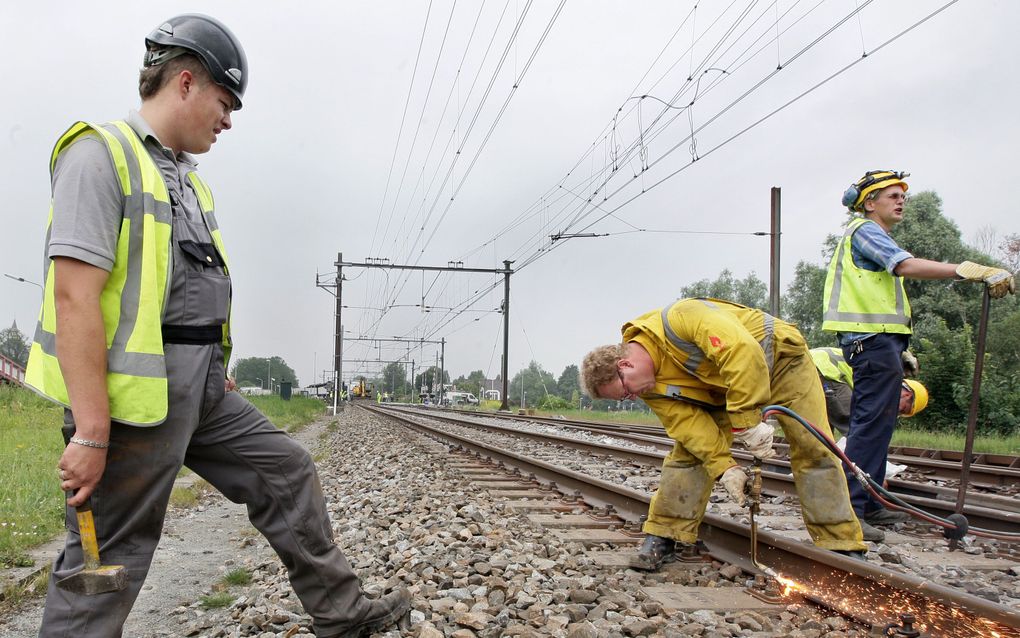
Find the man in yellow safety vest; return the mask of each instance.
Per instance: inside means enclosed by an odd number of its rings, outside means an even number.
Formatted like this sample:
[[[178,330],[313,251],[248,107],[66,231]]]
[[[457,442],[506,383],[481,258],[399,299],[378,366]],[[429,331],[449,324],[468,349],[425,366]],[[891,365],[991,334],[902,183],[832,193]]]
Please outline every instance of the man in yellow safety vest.
[[[843,206],[860,215],[850,222],[832,257],[825,282],[823,302],[823,329],[835,332],[846,361],[853,370],[853,394],[846,448],[846,455],[880,484],[884,481],[888,447],[897,416],[903,376],[901,355],[907,348],[912,328],[911,308],[903,283],[904,278],[965,280],[985,283],[992,297],[1001,297],[1015,290],[1014,277],[1008,271],[971,262],[956,264],[939,262],[916,257],[899,247],[888,233],[903,220],[908,186],[904,179],[909,173],[884,170],[869,171],[847,189],[842,199]],[[852,476],[848,475],[851,497],[855,511],[861,520],[871,525],[889,525],[905,521],[909,515],[884,508]]]
[[[51,157],[52,197],[46,245],[44,301],[31,350],[26,381],[34,390],[65,407],[63,433],[66,446],[58,462],[59,488],[69,493],[67,520],[73,525],[76,509],[91,502],[96,513],[96,534],[104,563],[124,565],[127,576],[125,587],[93,597],[61,587],[58,581],[82,569],[84,562],[79,530],[72,527],[51,571],[40,636],[118,636],[148,573],[176,475],[185,464],[232,501],[245,504],[252,524],[265,536],[287,566],[292,587],[311,618],[316,636],[358,636],[391,625],[407,613],[411,597],[404,588],[372,601],[360,590],[360,581],[335,543],[324,497],[312,458],[303,446],[272,424],[233,388],[225,373],[230,349],[231,275],[209,187],[197,174],[194,154],[206,153],[240,110],[248,79],[248,61],[237,37],[219,21],[200,14],[183,14],[161,23],[149,34],[139,84],[142,107],[123,120],[102,124],[76,122],[57,142]]]

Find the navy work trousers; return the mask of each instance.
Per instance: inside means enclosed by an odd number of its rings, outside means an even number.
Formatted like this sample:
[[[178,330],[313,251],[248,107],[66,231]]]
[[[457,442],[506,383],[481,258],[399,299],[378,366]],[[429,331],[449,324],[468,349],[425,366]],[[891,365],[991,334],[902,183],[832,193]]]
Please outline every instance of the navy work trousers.
[[[843,346],[843,354],[853,371],[854,385],[851,403],[849,428],[845,452],[854,463],[880,484],[884,483],[888,450],[897,418],[903,373],[901,354],[908,346],[908,335],[880,333],[871,337]],[[848,482],[852,505],[859,517],[882,507],[847,470]]]

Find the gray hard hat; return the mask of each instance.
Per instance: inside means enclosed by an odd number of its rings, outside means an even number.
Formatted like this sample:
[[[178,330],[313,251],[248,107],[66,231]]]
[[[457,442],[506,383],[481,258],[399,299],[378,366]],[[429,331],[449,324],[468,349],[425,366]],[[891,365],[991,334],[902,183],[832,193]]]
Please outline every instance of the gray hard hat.
[[[202,61],[214,82],[222,86],[233,94],[240,110],[248,79],[246,55],[238,39],[224,24],[209,16],[191,13],[175,16],[162,23],[145,38],[147,50],[142,64],[146,67],[159,65],[183,53],[192,53]]]

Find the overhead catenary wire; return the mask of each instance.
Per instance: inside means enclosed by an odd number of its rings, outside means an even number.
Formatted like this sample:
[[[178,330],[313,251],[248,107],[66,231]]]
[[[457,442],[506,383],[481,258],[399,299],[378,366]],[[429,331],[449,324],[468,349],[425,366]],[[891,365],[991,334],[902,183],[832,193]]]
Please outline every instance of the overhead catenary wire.
[[[441,194],[466,145],[486,103],[501,69],[505,63],[509,52],[531,7],[532,0],[529,1],[514,27],[512,32],[487,86],[475,109],[474,114],[449,165],[446,176],[436,192],[436,199]],[[427,224],[427,219],[419,225],[416,217],[414,223],[419,226],[411,247],[406,254],[399,257],[402,262],[408,261],[422,235]],[[384,298],[395,298],[398,293],[394,292],[387,288],[384,294]],[[399,285],[401,290],[407,280],[406,276],[399,278]],[[480,70],[476,76],[476,82],[480,74]],[[435,204],[429,210],[434,210]],[[394,291],[398,284],[394,284]]]
[[[576,206],[563,206],[576,198],[575,194],[566,195],[558,186],[551,190],[560,192],[551,196],[548,193],[538,198],[535,203],[504,226],[506,233],[498,233],[474,250],[476,255],[483,248],[496,243],[509,232],[518,228],[529,220],[541,216],[543,225],[547,227],[563,219],[561,208],[565,211],[571,211],[571,215],[581,212],[576,224],[560,227],[564,230],[576,231],[589,229],[601,221],[614,217],[622,221],[618,214],[621,210],[644,194],[668,181],[690,166],[694,162],[689,162],[648,184],[640,193],[634,194],[622,202],[613,201],[623,194],[619,188],[609,193],[601,202],[612,201],[613,207],[594,205],[599,202],[586,202]],[[954,4],[958,1],[953,0],[919,20],[861,57],[853,61],[763,116],[744,126],[718,144],[700,152],[700,159],[704,159],[712,153],[737,139],[742,135],[798,101],[861,62],[865,56],[873,55]],[[555,247],[544,241],[539,245],[535,245],[539,240],[538,233],[534,233],[527,244],[515,250],[513,254],[518,257],[514,270],[518,272],[548,253]],[[454,324],[462,314],[455,311],[447,311],[446,316],[428,318],[431,331]],[[497,281],[470,295],[462,304],[452,304],[452,308],[462,309],[479,300],[498,286]],[[670,232],[698,234],[715,231],[704,231],[677,229],[635,229],[613,233],[620,234],[643,232]],[[760,49],[747,57],[754,43],[746,47],[737,57],[740,65],[745,64],[770,44],[766,42]],[[777,34],[784,34],[792,23],[786,19],[790,10],[784,8],[782,30],[778,24],[771,25]],[[598,192],[598,185],[603,178],[585,178],[593,192]],[[716,78],[711,82],[701,87],[700,91],[703,97],[722,78]],[[726,111],[722,111],[698,127],[698,131],[702,130]],[[786,63],[778,66],[788,67],[798,56],[794,55]],[[732,50],[732,46],[716,49],[721,52]],[[590,156],[596,145],[586,151],[586,156]],[[657,131],[648,131],[647,141]],[[862,9],[869,3],[865,3],[854,11]],[[821,2],[812,6],[811,11],[817,8]],[[637,145],[632,145],[632,152],[636,152]],[[685,142],[681,141],[676,145],[677,149]],[[772,42],[777,43],[776,36],[772,38]],[[662,162],[661,155],[655,162]],[[607,155],[606,165],[611,161]],[[761,36],[754,41],[760,43]],[[746,99],[746,93],[739,99]],[[795,21],[803,19],[800,15]],[[674,112],[681,109],[673,108]],[[776,13],[780,14],[777,6]],[[661,134],[661,129],[656,129]]]
[[[736,26],[742,18],[748,15],[749,8],[741,12],[740,18],[728,27],[727,33],[732,33]],[[525,259],[522,266],[532,263],[536,257],[533,253],[532,257]],[[699,67],[699,68],[707,63],[708,58],[706,57]],[[712,48],[713,51],[718,50],[720,45],[718,44]],[[539,253],[546,249],[543,248],[539,249]],[[448,321],[439,325],[445,325]],[[489,290],[494,287],[493,285]]]

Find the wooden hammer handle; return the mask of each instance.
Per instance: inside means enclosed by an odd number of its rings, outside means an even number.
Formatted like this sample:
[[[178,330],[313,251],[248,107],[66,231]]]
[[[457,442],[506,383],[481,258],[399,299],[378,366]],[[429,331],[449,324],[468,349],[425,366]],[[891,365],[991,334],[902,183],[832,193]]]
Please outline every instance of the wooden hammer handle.
[[[86,501],[83,505],[76,507],[76,513],[80,538],[84,559],[84,568],[87,570],[94,570],[99,568],[100,564],[98,546],[94,522],[89,501]]]

